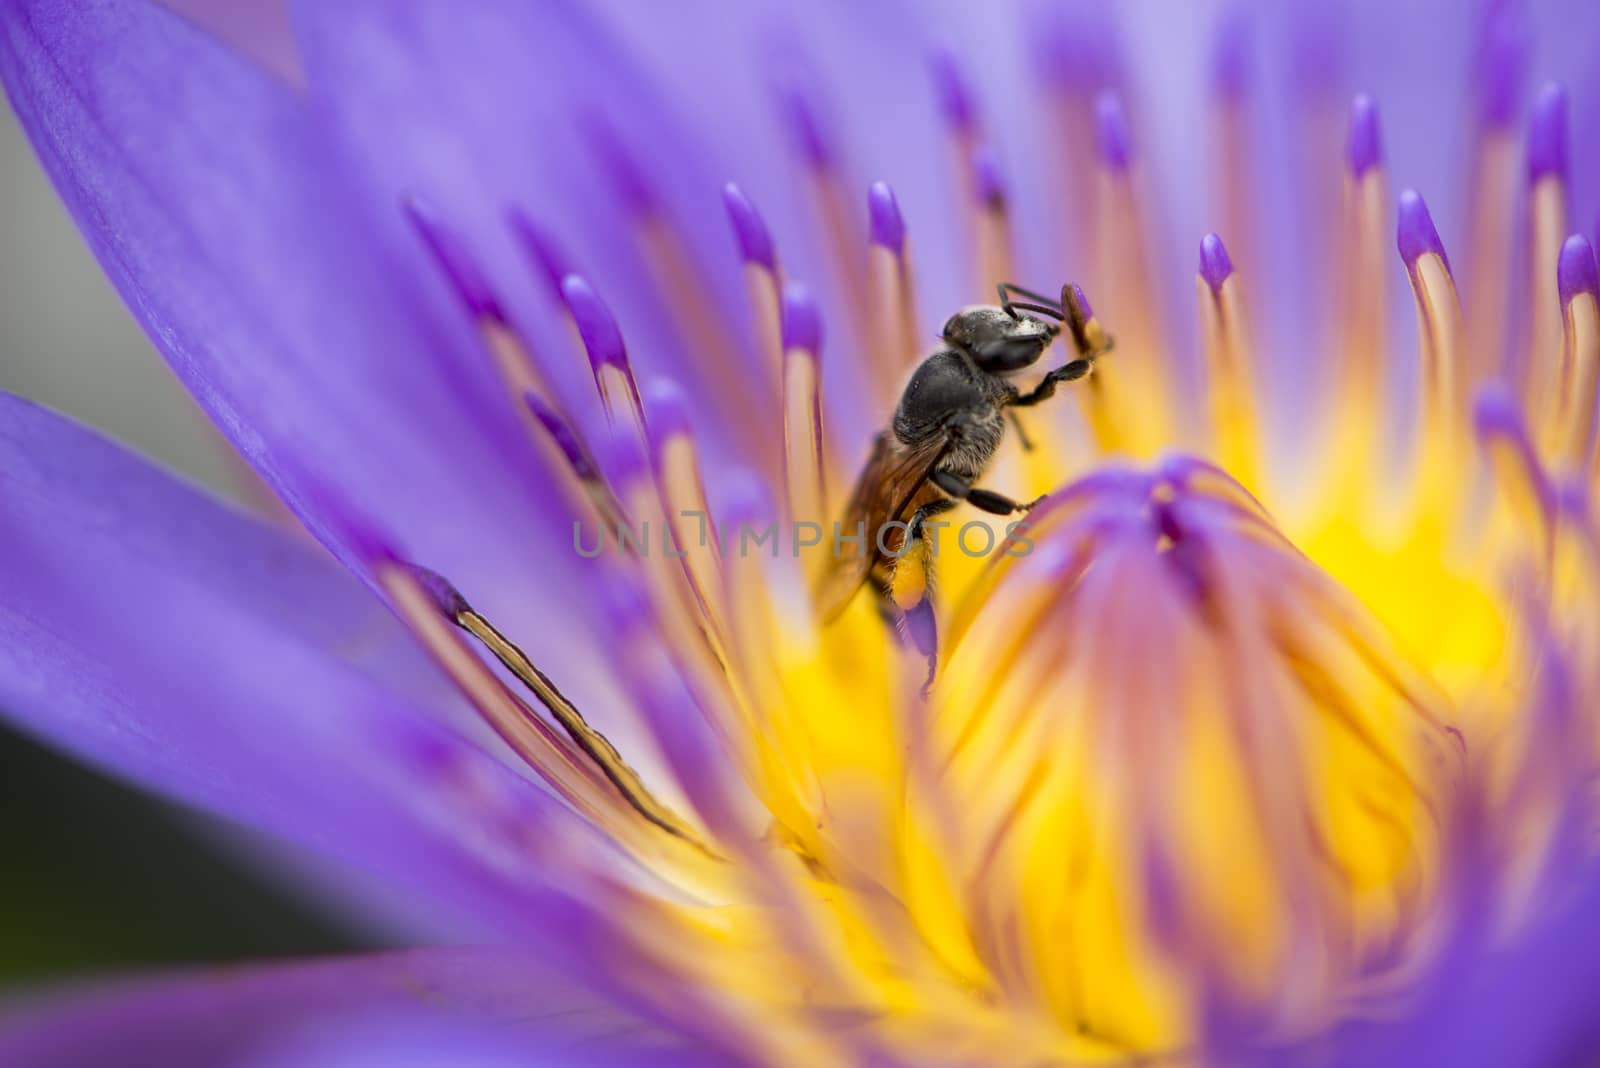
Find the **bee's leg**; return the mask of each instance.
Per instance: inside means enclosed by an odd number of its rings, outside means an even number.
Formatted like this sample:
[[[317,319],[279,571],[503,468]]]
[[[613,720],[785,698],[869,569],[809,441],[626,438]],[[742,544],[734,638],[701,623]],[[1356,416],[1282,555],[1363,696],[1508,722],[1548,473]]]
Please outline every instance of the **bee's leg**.
[[[1018,436],[1021,446],[1025,452],[1032,452],[1035,444],[1028,435],[1020,418],[1017,413],[1008,411],[1007,415]]]
[[[1020,503],[999,493],[973,486],[969,481],[947,470],[936,470],[930,478],[938,488],[958,500],[964,500],[983,511],[1003,516],[1031,509],[1036,502]]]
[[[918,508],[907,524],[906,540],[897,557],[885,558],[870,572],[870,581],[877,599],[879,614],[900,641],[908,645],[926,659],[927,671],[922,692],[926,694],[934,681],[938,657],[938,634],[933,600],[935,585],[934,559],[937,549],[925,535],[924,525],[927,520],[954,507],[954,501],[943,499],[929,502]]]
[[[894,600],[892,574],[886,569],[882,572],[875,566],[869,574],[869,581],[875,597],[877,610],[881,620],[892,630],[898,632],[901,614]]]
[[[1009,405],[1015,407],[1027,407],[1035,405],[1054,396],[1058,384],[1062,382],[1073,381],[1085,376],[1091,368],[1090,360],[1078,359],[1050,371],[1034,389],[1009,401]]]

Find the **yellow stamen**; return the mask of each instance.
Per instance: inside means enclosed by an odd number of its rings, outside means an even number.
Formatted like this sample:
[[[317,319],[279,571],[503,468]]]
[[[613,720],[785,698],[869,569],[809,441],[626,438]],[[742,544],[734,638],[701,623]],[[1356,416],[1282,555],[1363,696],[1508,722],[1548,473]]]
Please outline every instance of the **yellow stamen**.
[[[1331,477],[1341,483],[1341,492],[1329,495],[1360,501],[1367,496],[1375,471],[1375,460],[1383,445],[1389,369],[1386,363],[1389,305],[1387,282],[1392,248],[1389,238],[1390,201],[1386,171],[1380,165],[1345,179],[1344,208],[1345,225],[1341,230],[1341,268],[1337,300],[1337,347],[1330,361],[1336,400],[1330,410],[1332,430],[1336,438],[1328,447],[1338,464]]]
[[[1558,388],[1559,410],[1556,456],[1560,465],[1580,470],[1590,460],[1591,443],[1595,442],[1595,427],[1597,392],[1600,388],[1600,308],[1593,293],[1579,292],[1564,307],[1564,337],[1560,379]]]
[[[378,567],[375,577],[395,608],[431,655],[499,736],[560,796],[607,830],[618,830],[622,823],[617,806],[611,803],[598,771],[586,761],[570,740],[562,736],[505,688],[491,671],[472,653],[441,614],[440,605],[411,569],[399,564],[385,564]]]
[[[608,362],[599,364],[594,368],[594,380],[608,420],[616,433],[628,435],[643,448],[647,441],[645,417],[638,389],[630,367]]]
[[[761,263],[747,262],[744,266],[745,286],[756,328],[765,374],[773,397],[780,397],[783,374],[783,349],[781,335],[781,275]]]
[[[1418,452],[1414,462],[1413,491],[1409,496],[1419,520],[1442,524],[1449,522],[1463,487],[1459,462],[1465,451],[1464,405],[1460,380],[1464,331],[1460,301],[1449,271],[1441,254],[1429,251],[1417,257],[1409,272],[1416,306],[1421,357],[1421,390],[1418,429]]]
[[[1098,365],[1079,394],[1084,399],[1091,430],[1102,453],[1149,457],[1172,445],[1174,425],[1171,392],[1173,376],[1163,354],[1172,350],[1161,342],[1164,334],[1156,304],[1147,299],[1153,283],[1146,250],[1147,225],[1141,205],[1152,203],[1137,190],[1135,172],[1128,163],[1102,163],[1096,174],[1092,231],[1095,299],[1106,319],[1117,324],[1117,351]]]
[[[1555,424],[1547,416],[1557,408],[1561,374],[1563,314],[1558,295],[1557,270],[1560,251],[1568,232],[1567,189],[1561,176],[1552,172],[1534,180],[1529,195],[1531,230],[1530,248],[1529,334],[1525,356],[1527,377],[1526,410],[1545,452],[1555,445]]]
[[[629,805],[649,822],[672,834],[706,848],[678,816],[654,797],[639,777],[604,736],[590,726],[579,711],[517,645],[511,642],[470,606],[463,604],[454,614],[454,622],[481,642],[520,681],[530,689],[576,744],[596,765]]]
[[[694,440],[685,430],[666,433],[658,445],[658,476],[668,522],[696,590],[708,624],[721,636],[727,634],[720,610],[723,602],[721,569],[717,559],[719,548],[718,530],[711,516]]]

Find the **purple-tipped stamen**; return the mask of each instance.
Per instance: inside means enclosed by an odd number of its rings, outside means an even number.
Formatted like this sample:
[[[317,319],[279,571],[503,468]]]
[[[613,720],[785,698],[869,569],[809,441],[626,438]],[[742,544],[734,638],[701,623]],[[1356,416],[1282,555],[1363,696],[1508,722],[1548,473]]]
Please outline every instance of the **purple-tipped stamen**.
[[[299,469],[293,483],[301,487],[298,502],[289,502],[298,508],[304,505],[305,513],[315,517],[312,531],[330,544],[342,547],[340,555],[347,553],[358,563],[374,570],[383,565],[404,559],[401,542],[374,517],[354,507],[348,496],[336,489],[311,470],[293,464]]]
[[[586,134],[618,197],[631,214],[641,217],[655,214],[659,208],[659,198],[653,183],[625,141],[608,122],[592,114],[584,124]]]
[[[1234,267],[1227,249],[1218,235],[1210,232],[1202,240],[1200,247],[1200,260],[1199,273],[1214,293],[1219,291],[1224,283],[1233,273]]]
[[[402,210],[438,265],[449,281],[457,296],[474,318],[486,318],[501,322],[506,319],[502,305],[486,277],[455,234],[451,232],[431,205],[415,196],[406,196],[402,202]]]
[[[1423,255],[1430,253],[1437,254],[1449,269],[1448,257],[1426,204],[1421,195],[1414,190],[1406,190],[1400,195],[1398,209],[1397,247],[1408,268],[1412,268]]]
[[[1382,165],[1384,160],[1379,111],[1375,101],[1370,95],[1360,94],[1353,100],[1350,121],[1348,147],[1348,161],[1351,173],[1354,177],[1359,178]]]
[[[992,207],[1003,205],[1006,196],[1004,183],[997,155],[991,146],[985,145],[979,148],[974,156],[973,165],[975,189],[980,203]]]
[[[574,274],[562,279],[561,292],[576,325],[592,365],[596,371],[605,364],[626,368],[627,364],[626,350],[616,321],[609,309],[592,287],[581,277]]]
[[[868,202],[872,242],[897,254],[902,253],[906,236],[906,226],[896,198],[891,187],[887,183],[880,181],[873,183],[869,190]]]
[[[1099,157],[1105,165],[1115,170],[1125,170],[1131,161],[1131,142],[1125,113],[1119,96],[1114,92],[1108,90],[1100,93],[1096,101],[1096,144]]]
[[[589,481],[600,477],[578,437],[566,420],[539,393],[528,391],[523,394],[524,404],[561,451],[575,474],[582,480]]]
[[[1523,435],[1522,419],[1516,398],[1503,384],[1498,382],[1486,385],[1478,394],[1473,405],[1474,426],[1478,434],[1483,437],[1502,435],[1515,439]]]
[[[815,353],[820,352],[822,333],[821,317],[817,304],[807,288],[797,283],[789,283],[784,288],[781,305],[781,331],[784,350],[800,349]]]
[[[665,378],[657,378],[648,382],[643,391],[643,401],[652,442],[658,445],[675,436],[690,435],[692,428],[687,394],[673,381]]]
[[[1582,235],[1573,235],[1566,240],[1560,252],[1557,277],[1561,301],[1564,306],[1580,295],[1586,294],[1600,299],[1600,275],[1597,271],[1596,256],[1589,239]]]
[[[1034,37],[1037,61],[1043,66],[1043,73],[1054,89],[1070,92],[1089,92],[1111,85],[1123,84],[1123,47],[1119,37],[1115,6],[1095,0],[1077,0],[1038,6],[1038,24]]]
[[[1348,82],[1352,47],[1349,11],[1338,5],[1305,5],[1296,10],[1292,22],[1288,52],[1295,86],[1299,92],[1310,98],[1336,97]]]
[[[774,246],[769,232],[763,219],[753,204],[737,185],[730,182],[724,187],[723,196],[724,206],[734,232],[743,261],[774,270],[776,265]]]
[[[546,285],[553,299],[562,300],[562,281],[576,270],[573,263],[553,236],[518,208],[512,208],[508,214],[508,222],[519,245]]]
[[[1519,3],[1490,4],[1480,41],[1477,58],[1479,109],[1480,119],[1485,125],[1504,129],[1516,121],[1519,100],[1527,72],[1533,34],[1526,15]]]
[[[942,115],[952,128],[961,133],[970,133],[976,125],[976,110],[971,91],[952,50],[946,47],[940,47],[934,51],[931,57],[931,65],[937,97]]]
[[[1486,385],[1476,397],[1473,410],[1474,426],[1478,437],[1487,444],[1497,439],[1509,445],[1533,488],[1544,511],[1548,514],[1554,508],[1554,491],[1529,431],[1517,398],[1502,382]]]
[[[405,564],[406,569],[421,589],[433,602],[437,611],[447,619],[453,619],[463,612],[470,610],[470,606],[462,594],[445,578],[429,568],[414,564]]]
[[[651,469],[642,443],[635,435],[627,433],[612,433],[604,436],[596,448],[601,458],[600,464],[610,477],[609,482],[621,493],[629,487],[636,486],[651,476]]]
[[[1072,283],[1070,288],[1078,307],[1081,309],[1084,316],[1091,319],[1095,316],[1092,307],[1083,290],[1078,284]]]
[[[824,170],[830,165],[832,158],[831,148],[825,135],[812,97],[799,83],[793,82],[779,88],[779,103],[797,148],[805,161],[812,170]]]
[[[1530,118],[1528,141],[1528,167],[1530,181],[1537,181],[1546,176],[1553,176],[1565,180],[1569,173],[1568,120],[1568,96],[1564,87],[1551,82],[1541,90]]]
[[[743,528],[760,529],[776,515],[776,508],[766,480],[749,469],[740,467],[728,472],[723,487],[724,505],[719,519],[724,529],[738,530]]]

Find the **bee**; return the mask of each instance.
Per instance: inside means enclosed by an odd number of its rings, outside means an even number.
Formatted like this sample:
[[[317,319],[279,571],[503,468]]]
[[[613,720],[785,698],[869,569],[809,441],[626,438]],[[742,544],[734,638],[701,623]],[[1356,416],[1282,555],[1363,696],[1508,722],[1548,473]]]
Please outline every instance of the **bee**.
[[[964,501],[985,512],[1003,517],[1028,510],[1038,501],[1022,502],[978,485],[1001,443],[1012,409],[1034,406],[1054,395],[1059,384],[1082,378],[1112,345],[1090,313],[1079,289],[1068,284],[1059,302],[1006,282],[997,286],[999,305],[973,305],[949,317],[941,331],[943,346],[924,359],[911,376],[899,400],[890,427],[875,437],[870,457],[855,484],[839,526],[840,534],[865,536],[835,538],[835,552],[818,580],[816,602],[823,621],[835,619],[870,580],[885,618],[930,657],[930,674],[935,650],[926,586],[896,600],[894,584],[896,563],[924,547],[924,523]],[[1008,379],[1036,363],[1066,327],[1077,351],[1077,358],[1048,372],[1035,388],[1023,393]]]

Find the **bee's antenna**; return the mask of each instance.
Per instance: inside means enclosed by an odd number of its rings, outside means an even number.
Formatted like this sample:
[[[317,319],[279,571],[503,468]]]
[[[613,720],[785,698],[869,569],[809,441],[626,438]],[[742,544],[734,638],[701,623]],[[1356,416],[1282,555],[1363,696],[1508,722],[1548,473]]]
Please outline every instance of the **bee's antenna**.
[[[1058,308],[1022,302],[1012,302],[1008,305],[1004,306],[1006,311],[1010,312],[1015,309],[1041,314],[1065,323],[1067,316]]]
[[[1042,294],[1010,282],[1002,282],[997,285],[997,292],[1001,308],[1013,319],[1017,318],[1017,310],[1029,311],[1049,316],[1062,321],[1066,320],[1065,309],[1060,303]],[[1012,299],[1013,295],[1025,298],[1027,302],[1019,302]]]

